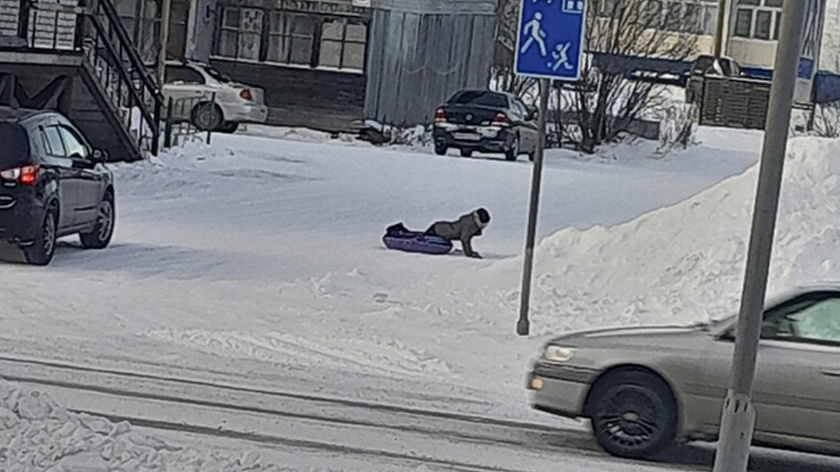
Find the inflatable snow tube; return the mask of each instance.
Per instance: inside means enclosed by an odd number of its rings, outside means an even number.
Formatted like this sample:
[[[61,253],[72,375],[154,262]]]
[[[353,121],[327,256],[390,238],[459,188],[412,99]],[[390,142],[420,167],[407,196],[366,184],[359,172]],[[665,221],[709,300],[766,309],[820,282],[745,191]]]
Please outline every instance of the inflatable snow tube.
[[[396,225],[389,228],[387,232],[383,237],[383,242],[387,248],[401,251],[427,254],[440,255],[447,254],[452,251],[453,245],[449,240],[438,236],[430,235],[420,232],[405,230],[402,225]]]

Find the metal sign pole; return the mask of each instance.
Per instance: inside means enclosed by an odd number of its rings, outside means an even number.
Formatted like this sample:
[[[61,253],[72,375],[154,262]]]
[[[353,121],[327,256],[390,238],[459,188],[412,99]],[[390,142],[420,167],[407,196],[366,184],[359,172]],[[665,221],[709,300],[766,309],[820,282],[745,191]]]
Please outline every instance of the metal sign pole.
[[[530,329],[530,322],[528,318],[533,264],[533,260],[540,192],[543,161],[546,136],[546,127],[550,80],[542,78],[540,82],[540,92],[538,126],[538,139],[533,167],[525,253],[521,294],[520,315],[517,325],[517,334],[521,336],[528,336]]]
[[[789,125],[800,56],[806,1],[786,1],[784,5],[780,35],[777,48],[771,94],[765,131],[750,242],[734,351],[732,378],[723,409],[720,437],[713,472],[746,472],[755,421],[755,411],[751,402],[770,261],[789,129]]]
[[[583,46],[586,30],[586,13],[588,0],[563,0],[559,2],[536,2],[532,0],[521,0],[519,18],[517,47],[515,51],[514,68],[517,75],[538,78],[540,82],[540,96],[538,126],[538,142],[535,150],[521,294],[520,314],[517,326],[517,335],[527,336],[530,330],[529,309],[537,219],[544,152],[549,93],[552,80],[567,81],[580,81],[583,59]]]

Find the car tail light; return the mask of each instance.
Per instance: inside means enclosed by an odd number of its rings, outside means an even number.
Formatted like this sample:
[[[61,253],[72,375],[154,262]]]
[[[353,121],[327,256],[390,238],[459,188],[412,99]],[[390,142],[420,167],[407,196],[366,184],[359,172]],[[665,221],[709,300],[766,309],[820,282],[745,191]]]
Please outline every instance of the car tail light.
[[[501,113],[497,113],[492,122],[492,125],[505,127],[510,126],[510,122],[506,114],[499,112]]]
[[[240,93],[240,97],[245,100],[248,101],[253,101],[253,95],[250,89],[243,89]]]
[[[447,122],[447,117],[445,112],[443,108],[440,108],[436,110],[435,121],[437,123],[443,123]]]
[[[36,165],[28,165],[0,171],[0,176],[3,180],[16,182],[22,185],[26,185],[31,186],[37,183],[39,172],[39,167]]]

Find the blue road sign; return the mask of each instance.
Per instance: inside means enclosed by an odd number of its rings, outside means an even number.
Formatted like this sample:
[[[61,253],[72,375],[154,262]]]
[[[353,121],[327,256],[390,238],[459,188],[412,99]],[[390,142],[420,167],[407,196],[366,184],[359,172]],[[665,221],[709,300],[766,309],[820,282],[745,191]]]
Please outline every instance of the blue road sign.
[[[580,77],[580,67],[585,24],[586,0],[522,0],[520,12],[517,47],[515,58],[515,72],[519,75],[576,82]]]

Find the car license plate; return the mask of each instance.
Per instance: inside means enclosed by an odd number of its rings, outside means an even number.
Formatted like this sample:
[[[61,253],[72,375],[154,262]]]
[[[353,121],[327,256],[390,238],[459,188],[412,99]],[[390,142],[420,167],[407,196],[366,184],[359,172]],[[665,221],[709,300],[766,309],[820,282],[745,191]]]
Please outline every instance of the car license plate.
[[[480,140],[480,135],[473,133],[454,133],[454,138],[458,140],[471,141],[476,141]]]

